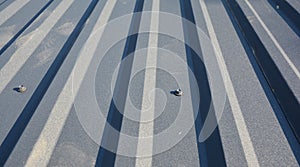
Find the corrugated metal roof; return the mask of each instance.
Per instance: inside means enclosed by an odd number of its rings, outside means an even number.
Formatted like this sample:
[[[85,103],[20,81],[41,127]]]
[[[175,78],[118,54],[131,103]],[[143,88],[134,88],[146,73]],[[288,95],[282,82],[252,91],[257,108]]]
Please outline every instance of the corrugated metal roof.
[[[33,0],[0,0],[0,166],[172,166],[298,166],[300,161],[300,125],[299,121],[300,101],[300,49],[299,0],[271,0],[265,1],[243,0],[135,0],[93,0],[89,1],[77,0],[49,0],[45,1]],[[182,89],[182,96],[176,96],[176,89]]]

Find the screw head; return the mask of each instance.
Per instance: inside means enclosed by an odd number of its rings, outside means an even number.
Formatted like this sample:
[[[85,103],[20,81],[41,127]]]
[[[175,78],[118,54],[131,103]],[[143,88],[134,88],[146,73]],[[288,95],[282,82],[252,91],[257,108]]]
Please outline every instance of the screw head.
[[[183,93],[181,89],[177,89],[174,91],[174,95],[178,96],[182,96]]]
[[[18,92],[22,93],[26,91],[28,89],[23,85],[19,85],[18,88]]]

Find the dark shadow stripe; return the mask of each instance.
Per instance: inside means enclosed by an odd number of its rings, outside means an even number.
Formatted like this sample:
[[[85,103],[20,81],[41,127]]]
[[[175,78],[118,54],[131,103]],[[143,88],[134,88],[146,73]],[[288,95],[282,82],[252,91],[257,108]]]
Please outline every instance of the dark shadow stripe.
[[[2,5],[7,1],[9,0],[4,0],[4,1],[0,3],[0,7]]]
[[[267,0],[274,9],[282,18],[296,34],[300,37],[300,14],[285,0]],[[277,4],[279,7],[279,9],[276,8]]]
[[[45,94],[57,73],[76,40],[85,24],[95,7],[99,0],[93,0],[88,7],[69,37],[58,54],[54,61],[41,81],[28,102],[24,108],[22,112],[14,124],[6,137],[0,147],[0,166],[4,166],[11,153],[19,140],[25,129],[32,117],[35,111]]]
[[[199,56],[204,57],[196,54],[201,53],[200,42],[198,37],[197,28],[195,22],[194,15],[190,0],[180,0],[181,11],[182,17],[192,22],[196,26],[188,27],[187,25],[183,25],[185,41],[190,41],[186,43],[192,43],[196,45],[194,46],[199,46],[199,51],[197,53],[191,48],[186,44],[185,46],[188,63],[188,66],[192,69],[197,81],[199,88],[200,98],[200,102],[199,113],[194,111],[199,115],[194,115],[196,118],[195,123],[196,135],[196,139],[198,148],[198,152],[200,161],[200,166],[226,166],[226,162],[225,159],[218,126],[211,135],[206,141],[202,143],[198,142],[198,138],[200,134],[200,131],[207,115],[210,110],[211,98],[211,94],[206,71],[206,68],[203,62]],[[215,110],[212,108],[212,113]]]
[[[292,129],[299,143],[300,143],[300,121],[299,123],[300,115],[300,106],[298,101],[280,72],[273,60],[261,41],[253,28],[245,15],[239,5],[235,0],[226,0],[225,6],[230,9],[231,14],[235,19],[242,33],[244,38],[248,44],[251,48],[258,64],[264,75],[275,97]]]
[[[142,14],[137,12],[142,12],[144,4],[144,0],[137,0],[135,5],[133,18],[130,27],[129,34],[134,34],[127,37],[125,46],[124,51],[122,56],[122,60],[126,60],[121,63],[119,70],[115,88],[114,89],[113,97],[114,97],[111,101],[108,114],[107,119],[102,138],[101,145],[99,149],[95,166],[106,166],[104,167],[114,166],[119,139],[119,133],[115,133],[110,130],[109,125],[119,132],[120,132],[123,119],[123,115],[120,113],[123,113],[127,96],[128,88],[132,67],[134,56],[129,56],[127,59],[126,57],[134,52],[136,47],[141,18]],[[109,150],[101,146],[103,145],[108,146]],[[117,103],[118,109],[115,104],[115,103]]]
[[[267,82],[262,70],[261,69],[256,61],[255,57],[250,47],[244,37],[240,29],[239,28],[238,24],[230,12],[230,10],[226,4],[225,0],[222,0],[223,5],[228,15],[241,42],[243,46],[251,64],[254,70],[265,93],[267,98],[270,103],[273,110],[288,141],[291,146],[291,148],[298,162],[299,163],[300,163],[300,159],[299,150],[296,150],[296,148],[292,146],[295,144],[299,145],[295,137],[295,139],[291,139],[290,135],[291,134],[287,132],[290,130],[290,125],[289,127],[288,123],[284,117],[282,117],[283,113],[271,89]],[[291,133],[293,133],[292,130]]]
[[[0,52],[0,57],[12,44],[13,43],[18,39],[18,38],[32,23],[47,9],[54,0],[50,0],[45,6],[44,4],[44,7],[38,11],[38,13],[33,16],[22,28],[22,29],[17,32],[1,49]]]

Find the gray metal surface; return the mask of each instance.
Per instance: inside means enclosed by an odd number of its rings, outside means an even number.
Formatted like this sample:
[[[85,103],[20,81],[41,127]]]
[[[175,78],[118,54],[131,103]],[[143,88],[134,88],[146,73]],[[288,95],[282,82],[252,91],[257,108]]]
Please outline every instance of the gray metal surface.
[[[299,1],[295,0],[287,0],[288,3],[294,8],[298,11],[299,14],[300,5]]]
[[[0,166],[171,166],[300,166],[300,144],[291,125],[267,80],[249,44],[240,28],[230,10],[226,5],[227,0],[169,0],[159,1],[159,10],[158,31],[164,31],[164,23],[172,20],[162,20],[167,14],[180,18],[179,27],[172,27],[184,41],[165,34],[152,32],[158,36],[155,87],[160,90],[155,92],[155,99],[149,99],[154,105],[153,129],[148,130],[154,135],[151,145],[153,155],[139,158],[138,144],[141,140],[140,135],[141,120],[135,120],[130,117],[131,105],[142,112],[143,98],[147,98],[144,93],[146,60],[151,26],[151,12],[154,0],[113,0],[87,1],[81,0],[45,1],[31,0],[16,11],[6,9],[20,5],[17,0],[1,0],[0,6],[0,32]],[[300,40],[298,35],[267,1],[237,0],[238,4],[287,83],[299,104],[300,98],[300,78],[296,74],[300,69]],[[215,67],[222,75],[224,90],[226,96],[221,116],[217,126],[205,141],[198,140],[207,115],[212,111],[217,119],[217,106],[211,106],[214,92],[211,88],[208,69],[202,69],[206,66],[205,53],[210,49],[217,53],[218,45],[221,52],[214,55]],[[186,124],[177,126],[177,131],[162,140],[158,137],[175,125],[181,111],[192,126],[184,130]],[[182,97],[174,96],[171,91],[181,87],[185,88]],[[139,8],[137,4],[143,4],[141,21],[136,23],[140,15],[132,13]],[[104,124],[108,122],[120,132],[117,136]],[[138,25],[139,31],[149,31],[145,33],[127,35]],[[28,90],[22,94],[14,89],[23,84]],[[194,42],[198,39],[199,47],[190,49],[187,43]],[[299,12],[298,1],[286,0]],[[112,95],[127,92],[125,96],[116,101]],[[187,26],[187,19],[198,27],[197,31]],[[131,78],[128,84],[120,78],[127,73]],[[203,47],[204,39],[209,39],[211,49]],[[195,58],[193,52],[200,51],[202,60]],[[198,84],[198,88],[194,89],[193,74]],[[138,165],[140,159],[152,162]],[[127,141],[126,135],[134,137],[134,141]],[[226,67],[219,65],[223,62],[217,56],[222,56]],[[199,30],[208,38],[199,37]],[[223,79],[227,71],[230,80]],[[142,113],[136,113],[134,118],[140,118]],[[97,101],[97,111],[92,102]],[[134,47],[134,53],[126,53]],[[196,102],[200,102],[200,107],[195,107]],[[287,57],[282,56],[281,47]],[[114,44],[106,49],[112,40]],[[25,47],[37,45],[34,49]],[[175,145],[170,144],[179,138]],[[257,15],[252,12],[251,4]],[[61,3],[70,3],[68,7]],[[292,62],[293,68],[286,58]],[[98,119],[96,114],[104,118]],[[49,17],[56,18],[49,21]],[[170,145],[167,150],[162,149]],[[90,84],[96,87],[85,86]],[[216,94],[221,96],[222,92]]]

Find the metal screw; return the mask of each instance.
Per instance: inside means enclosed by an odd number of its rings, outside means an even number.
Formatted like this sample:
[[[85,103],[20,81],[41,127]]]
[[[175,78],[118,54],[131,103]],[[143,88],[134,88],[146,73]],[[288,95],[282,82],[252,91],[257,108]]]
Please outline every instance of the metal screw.
[[[22,93],[26,91],[28,89],[23,85],[19,85],[18,88],[18,92]]]
[[[182,96],[183,93],[181,89],[177,89],[174,91],[174,95],[178,96]]]

